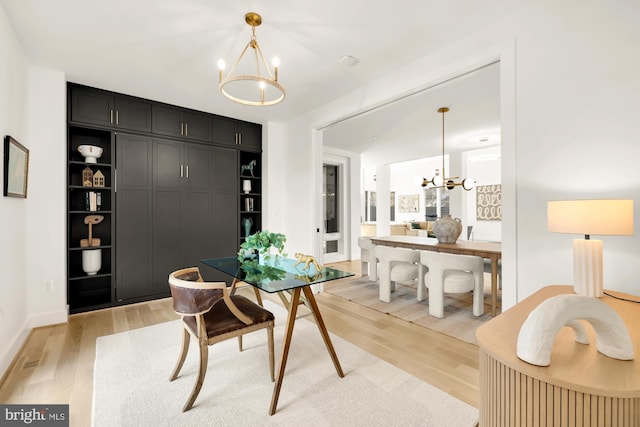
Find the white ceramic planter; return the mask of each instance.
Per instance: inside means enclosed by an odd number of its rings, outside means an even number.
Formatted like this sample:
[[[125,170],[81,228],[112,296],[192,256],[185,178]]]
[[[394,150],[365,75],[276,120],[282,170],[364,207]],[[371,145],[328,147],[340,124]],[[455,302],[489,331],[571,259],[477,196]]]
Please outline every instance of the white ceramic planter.
[[[100,158],[103,153],[103,149],[101,147],[89,145],[82,145],[78,147],[78,151],[85,158],[85,162],[94,164],[97,163],[97,158]]]
[[[92,250],[84,250],[82,253],[82,267],[84,272],[88,275],[96,275],[99,271],[101,267],[101,249],[96,249]]]

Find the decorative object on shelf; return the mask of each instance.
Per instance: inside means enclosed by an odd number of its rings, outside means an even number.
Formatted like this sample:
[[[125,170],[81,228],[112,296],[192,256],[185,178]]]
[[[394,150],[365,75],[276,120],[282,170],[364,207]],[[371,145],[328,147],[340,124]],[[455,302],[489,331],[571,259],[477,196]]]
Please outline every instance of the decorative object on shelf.
[[[94,175],[92,170],[88,167],[87,167],[83,169],[82,174],[82,186],[85,187],[92,187],[93,185],[93,177]]]
[[[93,164],[97,163],[97,159],[100,158],[103,153],[103,148],[97,146],[87,145],[80,145],[78,148],[78,152],[85,158],[85,162],[88,163]]]
[[[297,260],[293,267],[295,267],[301,264],[304,264],[302,268],[305,270],[309,270],[312,263],[314,265],[318,273],[322,271],[322,266],[317,262],[313,256],[309,255],[305,255],[301,253],[295,253],[294,256]]]
[[[91,250],[82,250],[82,267],[84,272],[88,275],[96,275],[101,268],[101,249],[95,249]]]
[[[4,185],[3,192],[4,196],[8,197],[27,198],[28,169],[29,163],[29,150],[9,135],[6,134],[4,148]]]
[[[88,225],[88,239],[81,239],[80,244],[81,247],[91,247],[100,246],[101,242],[100,238],[94,238],[92,234],[92,226],[102,222],[105,216],[99,215],[89,215],[84,218],[84,224]]]
[[[267,230],[263,230],[246,237],[245,241],[240,245],[240,249],[238,253],[238,261],[244,261],[247,253],[258,253],[259,263],[261,263],[270,260],[273,255],[276,260],[280,257],[286,257],[284,250],[284,245],[286,241],[286,236],[281,233],[272,233]],[[275,255],[273,252],[275,249]]]
[[[222,94],[229,99],[244,105],[257,106],[265,106],[274,105],[282,101],[285,97],[285,90],[278,82],[278,70],[279,62],[278,58],[273,58],[274,74],[270,69],[258,44],[254,29],[262,24],[262,19],[260,15],[254,12],[250,12],[245,15],[245,22],[252,27],[252,36],[226,77],[224,76],[225,62],[221,58],[218,62],[219,74],[219,88]],[[250,60],[242,62],[243,57],[250,47],[253,51],[253,55],[248,55],[255,58],[255,74],[251,74]],[[261,74],[261,66],[266,70],[266,75]]]
[[[452,218],[451,215],[445,215],[433,223],[432,227],[434,235],[435,235],[439,243],[455,243],[459,237],[462,231],[462,224],[460,218]]]
[[[634,360],[634,351],[630,336],[623,320],[613,309],[600,300],[580,295],[557,295],[544,301],[530,313],[520,330],[517,341],[517,356],[524,361],[537,366],[549,366],[552,347],[556,336],[562,327],[567,326],[574,330],[576,337],[576,342],[583,344],[589,344],[589,338],[583,325],[576,320],[585,320],[591,323],[596,335],[596,343],[598,351],[608,357],[621,360]]]
[[[254,202],[253,198],[245,198],[245,210],[250,212],[254,210]]]
[[[454,181],[460,177],[446,177],[445,168],[445,136],[444,117],[445,113],[449,111],[449,108],[445,107],[441,107],[437,111],[442,114],[442,175],[436,174],[431,180],[421,177],[415,177],[415,183],[424,187],[446,189],[453,190],[456,186],[460,186],[468,191],[474,188],[476,183],[474,179],[470,178],[466,178],[459,182]]]
[[[99,170],[93,175],[93,187],[96,187],[101,188],[105,187],[105,177],[103,173]]]
[[[255,159],[253,160],[251,160],[248,164],[244,165],[241,166],[241,175],[243,175],[245,170],[248,171],[251,176],[254,177],[254,167],[256,166],[257,162]]]
[[[591,234],[628,236],[634,234],[633,211],[633,200],[611,200],[587,200],[549,201],[547,209],[548,225],[548,230],[552,232],[575,234],[584,234],[585,239],[573,239],[573,284],[576,294],[594,297],[601,297],[603,288],[603,274],[602,241],[589,239]]]
[[[251,180],[243,180],[243,184],[242,187],[245,194],[247,194],[251,192],[252,187]]]
[[[253,220],[251,218],[247,217],[242,220],[243,227],[244,229],[244,233],[245,237],[248,237],[250,234],[251,228],[253,224]]]

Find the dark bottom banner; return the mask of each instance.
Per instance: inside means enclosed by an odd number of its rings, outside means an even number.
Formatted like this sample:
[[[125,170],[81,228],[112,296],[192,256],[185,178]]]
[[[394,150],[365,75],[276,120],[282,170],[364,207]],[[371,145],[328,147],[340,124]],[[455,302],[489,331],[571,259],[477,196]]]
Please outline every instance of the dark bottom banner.
[[[27,426],[50,427],[69,427],[69,404],[35,405],[31,404],[7,405],[0,404],[0,426]]]

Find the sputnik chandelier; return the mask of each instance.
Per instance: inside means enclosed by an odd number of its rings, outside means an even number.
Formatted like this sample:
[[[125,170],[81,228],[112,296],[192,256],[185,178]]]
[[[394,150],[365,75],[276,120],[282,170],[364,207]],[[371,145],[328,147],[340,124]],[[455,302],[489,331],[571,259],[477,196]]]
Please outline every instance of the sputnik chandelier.
[[[418,176],[417,183],[423,187],[445,189],[451,190],[458,186],[460,186],[468,191],[474,188],[476,183],[474,179],[470,178],[463,179],[461,182],[455,182],[460,177],[446,177],[445,168],[445,136],[444,117],[445,113],[449,111],[449,108],[445,107],[441,107],[437,111],[442,114],[442,170],[436,170],[435,176],[430,180]]]
[[[225,62],[221,58],[218,62],[219,74],[219,88],[222,94],[229,99],[244,105],[257,106],[268,106],[277,104],[285,98],[285,90],[278,82],[278,71],[279,61],[277,57],[273,59],[274,74],[270,69],[258,44],[254,29],[262,23],[262,19],[260,15],[254,12],[250,12],[245,15],[245,22],[252,27],[252,36],[228,74],[224,77]],[[251,47],[254,55],[247,55],[255,57],[255,74],[241,74],[247,71],[247,67],[241,68],[246,63],[250,62],[250,57],[242,64],[243,57]],[[264,69],[264,75],[261,71],[261,65]]]

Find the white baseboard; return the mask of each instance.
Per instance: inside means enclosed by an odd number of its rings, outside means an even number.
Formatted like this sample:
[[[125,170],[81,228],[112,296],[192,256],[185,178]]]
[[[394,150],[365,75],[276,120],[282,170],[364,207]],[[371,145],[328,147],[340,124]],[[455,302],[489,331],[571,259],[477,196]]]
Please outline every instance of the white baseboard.
[[[67,323],[68,315],[67,309],[63,309],[37,315],[27,318],[3,352],[0,355],[0,379],[3,378],[14,359],[20,350],[22,346],[32,329],[37,327],[63,323]]]
[[[31,316],[28,318],[29,327],[32,328],[57,324],[66,323],[68,319],[68,313],[66,307],[65,309],[53,311],[46,313],[39,314]]]
[[[0,379],[3,378],[8,369],[13,361],[15,357],[18,353],[29,334],[32,329],[27,326],[28,322],[28,318],[23,324],[15,335],[10,341],[4,351],[0,355]]]

